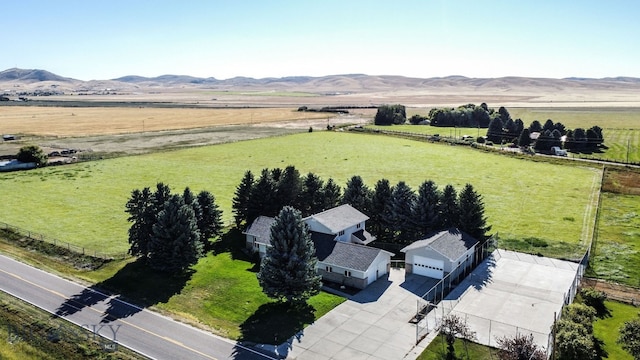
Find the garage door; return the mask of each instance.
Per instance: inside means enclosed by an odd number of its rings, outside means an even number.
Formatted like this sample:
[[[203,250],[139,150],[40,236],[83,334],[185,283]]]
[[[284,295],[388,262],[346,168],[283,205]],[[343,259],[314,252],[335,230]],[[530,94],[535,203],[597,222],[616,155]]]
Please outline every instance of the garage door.
[[[411,271],[415,274],[438,279],[442,279],[444,275],[443,265],[444,265],[443,261],[428,258],[419,256],[414,256],[413,270]]]

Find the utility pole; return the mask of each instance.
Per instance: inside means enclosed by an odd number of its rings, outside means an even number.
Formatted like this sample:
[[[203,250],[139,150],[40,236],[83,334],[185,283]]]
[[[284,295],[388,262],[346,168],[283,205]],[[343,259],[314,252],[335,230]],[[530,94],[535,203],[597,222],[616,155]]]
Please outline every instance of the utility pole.
[[[628,138],[627,146],[627,150],[626,163],[629,164],[629,159],[630,143],[630,138]]]

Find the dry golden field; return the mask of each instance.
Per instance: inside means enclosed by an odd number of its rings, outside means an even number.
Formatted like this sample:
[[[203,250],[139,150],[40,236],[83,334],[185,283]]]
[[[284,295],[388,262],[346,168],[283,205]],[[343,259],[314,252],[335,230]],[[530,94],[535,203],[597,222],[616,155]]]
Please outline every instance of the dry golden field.
[[[259,124],[288,121],[299,121],[325,119],[336,116],[333,114],[310,112],[298,112],[296,108],[245,108],[241,109],[209,108],[164,108],[142,107],[50,107],[28,106],[1,106],[0,111],[0,133],[45,136],[74,136],[107,135],[202,128],[224,125]]]

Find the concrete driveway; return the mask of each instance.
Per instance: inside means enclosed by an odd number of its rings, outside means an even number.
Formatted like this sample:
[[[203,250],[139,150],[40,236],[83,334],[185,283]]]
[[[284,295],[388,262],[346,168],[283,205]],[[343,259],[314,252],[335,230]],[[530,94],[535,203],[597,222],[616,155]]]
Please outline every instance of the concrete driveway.
[[[361,359],[381,360],[404,359],[415,359],[423,349],[415,349],[416,327],[409,322],[415,314],[419,296],[425,293],[435,284],[436,280],[411,274],[405,275],[404,269],[392,269],[388,279],[380,279],[335,308],[288,342],[274,349],[266,349],[282,358],[311,360],[318,359],[352,360]]]

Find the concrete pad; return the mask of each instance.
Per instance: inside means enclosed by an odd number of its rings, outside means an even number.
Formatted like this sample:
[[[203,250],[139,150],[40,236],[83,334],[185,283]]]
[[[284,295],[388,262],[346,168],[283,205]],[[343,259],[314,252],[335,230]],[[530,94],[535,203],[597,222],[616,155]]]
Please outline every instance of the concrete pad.
[[[546,348],[554,319],[554,314],[561,311],[566,296],[573,284],[577,274],[578,264],[559,260],[500,250],[489,259],[478,266],[446,299],[454,304],[452,314],[456,314],[466,321],[471,330],[476,332],[479,343],[496,347],[496,339],[504,336],[513,337],[516,333],[525,334],[531,333],[538,345]]]
[[[352,349],[368,354],[375,354],[376,350],[381,346],[381,342],[363,336],[362,337],[358,337],[351,342],[348,346],[348,348]]]
[[[341,351],[334,355],[333,360],[367,360],[372,355],[369,353],[360,351],[349,347],[344,347]]]
[[[346,346],[361,334],[348,331],[342,327],[340,327],[331,332],[331,333],[327,334],[325,338],[329,340]]]

